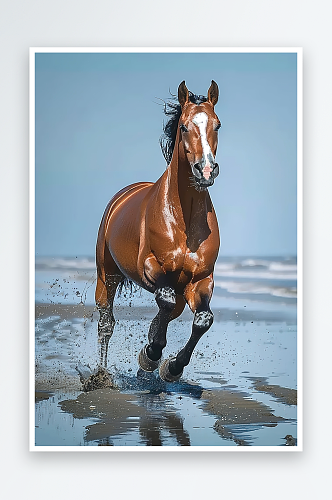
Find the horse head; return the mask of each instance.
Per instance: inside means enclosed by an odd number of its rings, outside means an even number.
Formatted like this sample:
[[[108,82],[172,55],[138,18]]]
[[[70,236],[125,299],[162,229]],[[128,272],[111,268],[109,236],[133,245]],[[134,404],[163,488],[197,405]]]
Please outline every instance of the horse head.
[[[214,180],[219,173],[219,166],[215,161],[218,139],[218,131],[221,126],[220,120],[215,113],[214,107],[218,100],[219,92],[217,83],[212,80],[208,93],[207,98],[201,98],[190,93],[187,88],[184,81],[179,85],[178,92],[178,99],[181,106],[182,113],[179,122],[179,127],[185,154],[190,165],[193,176],[193,180],[195,188],[200,191],[205,190],[214,183]]]

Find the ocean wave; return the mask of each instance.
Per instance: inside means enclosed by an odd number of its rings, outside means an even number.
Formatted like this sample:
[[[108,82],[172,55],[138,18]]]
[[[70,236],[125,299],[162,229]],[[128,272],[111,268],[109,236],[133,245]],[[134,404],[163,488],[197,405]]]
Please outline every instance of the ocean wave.
[[[272,262],[271,264],[270,262],[269,269],[271,271],[275,271],[279,272],[280,271],[297,272],[297,266],[296,264],[292,264],[280,262]]]
[[[236,261],[220,261],[216,263],[214,277],[226,277],[259,279],[278,280],[297,280],[297,265],[294,259],[286,260],[272,260],[249,258]]]
[[[37,270],[59,269],[62,270],[74,270],[78,269],[83,270],[95,270],[96,266],[95,259],[87,257],[79,258],[73,258],[57,257],[55,258],[36,258],[35,266]]]
[[[288,280],[297,281],[297,273],[287,273],[264,271],[251,271],[253,272],[242,270],[224,271],[220,271],[216,265],[214,276],[216,278],[220,277],[247,278],[254,279],[277,280]]]
[[[252,258],[226,259],[221,259],[216,263],[214,273],[215,279],[224,278],[270,280],[288,280],[297,281],[297,267],[295,259],[282,259]],[[93,271],[97,270],[94,257],[36,257],[36,271],[58,270],[63,271],[68,270]]]
[[[240,264],[242,268],[248,267],[252,268],[257,267],[269,269],[271,271],[297,271],[297,264],[293,260],[287,261],[271,261],[259,259],[244,259]]]
[[[275,285],[268,285],[257,283],[247,282],[243,282],[225,281],[215,280],[215,286],[220,288],[225,289],[230,293],[241,294],[245,293],[256,294],[264,294],[287,298],[297,298],[297,291],[296,287],[282,287]]]

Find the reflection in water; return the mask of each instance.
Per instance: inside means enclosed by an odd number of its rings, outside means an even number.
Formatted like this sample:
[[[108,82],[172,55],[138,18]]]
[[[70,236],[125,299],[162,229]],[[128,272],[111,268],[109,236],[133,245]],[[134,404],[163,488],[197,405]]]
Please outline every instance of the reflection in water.
[[[190,441],[189,434],[184,430],[182,417],[178,416],[174,408],[167,408],[165,399],[151,394],[145,394],[140,397],[139,401],[148,411],[147,415],[140,420],[139,425],[139,432],[146,446],[162,446],[164,443],[164,437],[165,431],[168,431],[172,437],[176,439],[176,444],[180,446],[190,446]]]
[[[113,441],[108,437],[109,438],[105,438],[99,441],[98,446],[114,446]]]
[[[270,435],[273,428],[275,429],[274,443],[285,445],[280,439],[294,431],[294,422],[274,414],[270,407],[237,390],[232,385],[208,390],[197,384],[189,383],[182,380],[174,383],[164,383],[157,374],[139,371],[136,376],[118,372],[114,374],[118,389],[105,388],[81,393],[75,399],[63,399],[58,403],[63,415],[71,416],[76,422],[84,422],[84,445],[113,446],[195,446],[199,445],[228,446],[246,446],[258,443],[266,446],[266,431]]]
[[[191,446],[189,434],[184,428],[183,419],[171,403],[170,396],[171,392],[190,396],[195,399],[199,399],[203,391],[202,387],[181,381],[172,384],[166,383],[152,373],[148,373],[139,370],[136,377],[117,372],[116,377],[117,384],[121,391],[108,388],[82,393],[75,399],[61,401],[59,405],[63,411],[78,419],[87,418],[92,418],[96,421],[86,427],[84,442],[97,442],[99,446],[114,446],[114,437],[121,435],[128,435],[134,431],[139,431],[134,445],[155,446],[170,445],[170,439],[178,446]]]

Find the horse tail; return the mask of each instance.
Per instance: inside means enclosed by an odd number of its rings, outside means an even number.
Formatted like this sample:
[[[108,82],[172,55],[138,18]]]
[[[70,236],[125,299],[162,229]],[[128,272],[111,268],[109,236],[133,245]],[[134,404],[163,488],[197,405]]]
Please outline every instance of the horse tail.
[[[134,293],[138,291],[139,287],[135,282],[130,279],[126,277],[124,277],[124,278],[119,284],[117,291],[119,297],[123,296],[121,295],[123,294],[125,298],[127,295],[132,296],[133,294]]]

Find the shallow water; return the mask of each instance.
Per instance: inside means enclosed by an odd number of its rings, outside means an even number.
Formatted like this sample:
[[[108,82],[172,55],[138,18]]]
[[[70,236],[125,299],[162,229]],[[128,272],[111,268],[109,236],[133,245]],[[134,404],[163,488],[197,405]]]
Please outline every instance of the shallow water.
[[[115,427],[105,420],[105,414],[99,411],[98,402],[95,397],[99,397],[102,390],[94,391],[94,398],[90,397],[84,413],[79,416],[74,412],[73,406],[77,405],[76,401],[82,393],[57,393],[48,400],[41,401],[36,406],[36,445],[41,446],[198,446],[238,446],[239,440],[241,445],[253,446],[283,446],[287,443],[284,438],[287,434],[296,437],[296,420],[291,420],[274,424],[233,424],[225,426],[227,430],[227,435],[220,434],[215,426],[217,418],[204,410],[204,403],[195,397],[174,391],[164,394],[135,394],[131,409]],[[134,405],[143,408],[142,415],[138,415]],[[104,391],[103,397],[107,399],[107,391]]]
[[[95,318],[66,318],[54,315],[36,318],[36,375],[37,387],[52,391],[52,397],[36,403],[36,446],[86,446],[106,444],[116,446],[235,446],[242,440],[245,445],[266,446],[280,446],[285,444],[284,437],[289,434],[296,438],[296,407],[277,400],[273,395],[255,391],[252,377],[267,378],[269,384],[296,389],[296,325],[284,322],[250,322],[242,321],[216,322],[199,343],[181,381],[171,384],[162,382],[157,374],[146,374],[138,372],[137,356],[146,339],[150,318],[119,319],[110,343],[108,368],[118,389],[109,389],[101,395],[96,391],[89,393],[82,393],[76,366],[79,362],[94,368],[98,359],[98,346],[96,340],[96,322]],[[266,412],[285,419],[277,422],[252,422],[236,425],[236,417],[225,422],[227,431],[217,432],[216,423],[221,417],[220,413],[206,410],[206,394],[226,390],[266,405]],[[105,420],[108,411],[103,406],[105,398],[112,402],[117,394],[130,396],[130,407],[142,409],[142,414],[136,415],[128,409],[121,414],[122,429],[111,427]],[[174,354],[183,346],[190,332],[191,321],[181,320],[170,325],[164,357]],[[78,416],[68,401],[88,397],[94,401]],[[107,436],[99,433],[100,427],[108,428]]]
[[[47,447],[105,446],[128,447],[165,446],[190,447],[213,446],[230,447],[253,446],[260,447],[294,445],[294,439],[285,439],[286,435],[297,438],[297,407],[293,400],[281,397],[275,386],[292,389],[292,399],[297,389],[297,346],[296,259],[269,258],[265,259],[225,259],[217,264],[217,286],[211,303],[215,318],[214,324],[198,343],[190,363],[179,382],[171,384],[162,382],[157,373],[147,374],[139,370],[137,359],[139,351],[147,341],[147,333],[152,319],[157,311],[152,295],[144,292],[123,295],[115,299],[115,316],[117,321],[109,348],[108,367],[117,389],[105,389],[84,393],[76,367],[80,363],[95,368],[99,359],[99,347],[97,343],[97,315],[93,306],[94,276],[94,263],[92,259],[44,259],[37,263],[36,277],[35,380],[38,391],[35,408],[35,445],[40,449]],[[184,346],[191,332],[192,314],[187,308],[181,317],[169,325],[164,358],[174,355]]]

